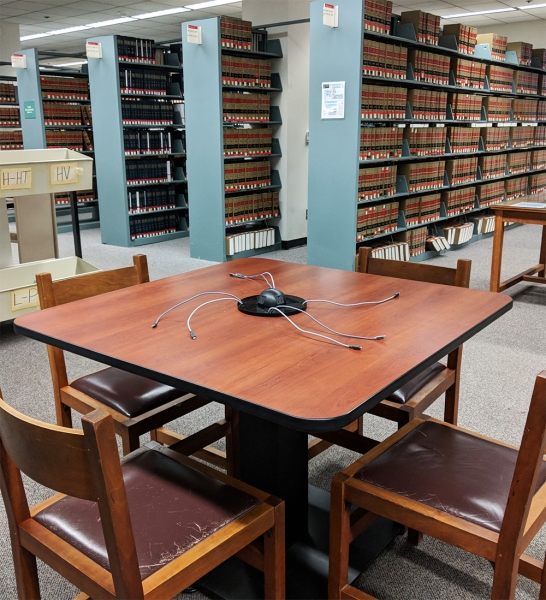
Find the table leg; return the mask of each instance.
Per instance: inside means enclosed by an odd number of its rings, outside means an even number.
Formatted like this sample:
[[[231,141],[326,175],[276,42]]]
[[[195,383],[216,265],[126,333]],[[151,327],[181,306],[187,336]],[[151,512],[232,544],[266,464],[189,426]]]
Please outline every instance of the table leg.
[[[490,291],[499,293],[500,285],[502,254],[504,233],[504,223],[501,215],[497,214],[495,216],[495,225],[493,242],[492,259],[490,286]]]
[[[542,231],[542,236],[540,254],[539,263],[546,266],[546,225],[544,225]],[[538,277],[546,277],[546,269],[544,268],[538,272]]]

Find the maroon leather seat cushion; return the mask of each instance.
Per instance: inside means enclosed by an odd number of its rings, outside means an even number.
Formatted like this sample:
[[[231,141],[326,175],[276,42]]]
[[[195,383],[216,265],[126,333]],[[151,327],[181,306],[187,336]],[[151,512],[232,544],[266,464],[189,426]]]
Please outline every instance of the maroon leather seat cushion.
[[[496,532],[500,531],[517,457],[517,451],[434,422],[424,422],[378,457],[355,474],[355,478],[380,487]],[[536,489],[546,481],[546,469],[543,462]]]
[[[141,577],[146,578],[225,525],[260,503],[256,498],[183,465],[156,450],[145,449],[122,466]],[[70,497],[66,497],[36,514],[35,520],[109,571],[109,563],[97,503]]]
[[[135,417],[178,398],[182,396],[183,392],[171,387],[131,373],[110,367],[75,380],[70,384],[73,388],[110,407],[129,417]]]
[[[424,371],[412,379],[392,394],[386,399],[388,400],[402,404],[406,403],[412,397],[421,389],[447,367],[441,363],[437,362],[430,366]]]

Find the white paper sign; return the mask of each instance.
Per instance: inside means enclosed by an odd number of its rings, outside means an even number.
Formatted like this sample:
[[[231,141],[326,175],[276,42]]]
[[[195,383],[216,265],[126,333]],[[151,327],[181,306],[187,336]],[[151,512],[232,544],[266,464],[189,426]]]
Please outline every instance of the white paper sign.
[[[321,119],[343,119],[344,117],[345,89],[345,82],[322,82],[322,104]]]
[[[189,43],[201,45],[202,43],[202,31],[200,26],[190,25],[187,26],[187,42]]]
[[[50,170],[50,180],[52,185],[61,185],[69,183],[78,183],[79,173],[83,170],[78,167],[77,163],[59,163],[61,164],[51,165]]]
[[[102,58],[102,46],[100,42],[86,41],[86,54],[87,58],[95,58],[99,59]]]
[[[26,69],[27,67],[26,55],[20,54],[12,54],[11,57],[11,64],[12,68],[22,68]]]
[[[323,25],[331,27],[338,27],[338,6],[336,5],[324,3],[323,8]]]

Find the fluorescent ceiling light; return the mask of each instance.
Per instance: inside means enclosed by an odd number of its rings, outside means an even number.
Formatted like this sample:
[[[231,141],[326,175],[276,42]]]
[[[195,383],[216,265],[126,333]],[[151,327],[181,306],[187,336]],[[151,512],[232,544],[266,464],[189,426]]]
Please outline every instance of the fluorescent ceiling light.
[[[509,12],[515,11],[518,9],[510,6],[506,8],[499,9],[480,11],[470,12],[453,14],[451,15],[447,15],[440,18],[444,19],[449,19],[482,15],[489,14]]]
[[[546,7],[546,4],[536,4],[538,5],[526,4],[528,5],[516,7],[520,10],[529,10]]]
[[[120,24],[136,20],[132,17],[120,17],[120,18],[93,23],[85,25],[85,28],[96,28],[105,27],[113,25]]]
[[[77,66],[85,64],[87,64],[88,60],[83,60],[85,61],[79,61],[64,63],[59,63],[48,65],[50,67],[62,67]]]
[[[22,41],[40,38],[45,37],[52,35],[49,31],[48,33],[43,33],[35,34],[24,36],[20,38],[20,41]]]
[[[57,35],[80,31],[88,29],[88,26],[83,25],[81,26],[76,26],[68,28],[56,30],[50,32],[46,32],[50,35]]]
[[[159,11],[141,14],[133,16],[134,19],[145,19],[159,17],[174,14],[185,12],[189,12],[191,9],[184,7],[178,7],[176,8],[168,9]]]
[[[228,4],[232,4],[241,0],[210,0],[194,4],[186,5],[186,8],[196,10]]]

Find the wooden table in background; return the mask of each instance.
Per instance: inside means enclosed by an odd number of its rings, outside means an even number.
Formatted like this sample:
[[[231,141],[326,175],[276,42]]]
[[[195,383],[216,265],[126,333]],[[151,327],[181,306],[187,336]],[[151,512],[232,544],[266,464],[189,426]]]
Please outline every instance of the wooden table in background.
[[[522,207],[514,206],[523,202],[534,203],[546,203],[546,194],[540,194],[521,198],[491,207],[495,214],[495,224],[493,244],[490,288],[491,292],[501,292],[522,281],[546,284],[545,270],[546,260],[546,208],[530,207]],[[504,226],[505,222],[513,222],[527,224],[543,225],[539,260],[538,264],[506,280],[501,283],[501,269],[504,234]]]
[[[286,500],[287,538],[291,546],[287,560],[288,598],[325,598],[328,561],[329,494],[308,485],[307,432],[333,431],[346,426],[428,366],[460,345],[512,308],[511,298],[481,291],[255,258],[221,264],[26,315],[14,321],[16,332],[66,350],[195,393],[240,410],[241,479]],[[283,318],[250,317],[238,311],[235,302],[220,302],[204,307],[193,316],[192,327],[198,338],[191,340],[186,324],[189,313],[200,303],[215,297],[204,296],[167,314],[155,329],[150,328],[157,316],[173,305],[202,291],[225,291],[242,298],[260,293],[266,286],[262,280],[241,280],[229,276],[230,271],[249,275],[270,271],[279,290],[308,299],[329,299],[344,303],[379,300],[400,292],[400,297],[384,304],[345,308],[323,303],[310,304],[308,312],[338,331],[368,336],[387,334],[383,341],[350,340],[362,346],[361,351],[347,349],[297,331]],[[251,568],[234,558],[207,577],[202,584],[221,597],[250,598],[263,594],[260,582],[250,574]],[[395,524],[376,523],[351,545],[351,581],[400,530]],[[302,313],[292,317],[301,327],[327,334]]]

